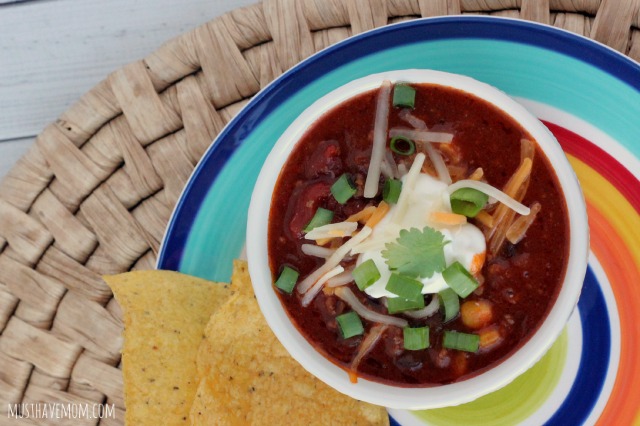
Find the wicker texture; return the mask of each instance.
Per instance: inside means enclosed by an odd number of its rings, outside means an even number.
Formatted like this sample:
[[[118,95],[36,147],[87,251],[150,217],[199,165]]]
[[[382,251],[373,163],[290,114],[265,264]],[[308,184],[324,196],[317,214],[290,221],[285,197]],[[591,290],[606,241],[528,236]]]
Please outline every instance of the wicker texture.
[[[0,423],[6,420],[7,403],[34,402],[114,403],[117,408],[116,419],[104,419],[103,424],[120,424],[123,420],[122,378],[119,370],[122,322],[119,308],[100,276],[135,269],[153,269],[162,235],[173,207],[194,166],[218,132],[254,94],[281,73],[309,55],[348,36],[386,24],[421,17],[467,13],[482,13],[538,21],[573,31],[609,45],[640,61],[640,0],[267,0],[251,7],[235,10],[164,44],[150,56],[112,73],[40,134],[36,142],[0,184]]]

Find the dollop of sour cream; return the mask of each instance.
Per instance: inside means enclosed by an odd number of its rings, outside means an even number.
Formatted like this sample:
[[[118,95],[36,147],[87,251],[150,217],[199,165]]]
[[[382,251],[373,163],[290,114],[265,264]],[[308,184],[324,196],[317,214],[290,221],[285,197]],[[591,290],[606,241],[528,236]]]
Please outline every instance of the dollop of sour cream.
[[[449,241],[444,247],[444,254],[447,266],[456,261],[460,262],[467,270],[471,269],[474,256],[484,253],[486,249],[486,243],[483,233],[475,226],[469,223],[458,225],[444,225],[432,222],[430,218],[432,212],[451,212],[447,184],[427,174],[420,173],[409,195],[411,198],[407,209],[400,218],[397,213],[397,205],[392,205],[389,212],[375,227],[371,236],[359,255],[357,261],[357,266],[370,259],[376,264],[381,276],[375,283],[364,290],[368,295],[375,298],[397,296],[385,289],[391,274],[390,270],[382,253],[386,243],[396,241],[399,236],[400,230],[415,228],[421,230],[426,226],[436,229],[444,235],[444,241]],[[432,277],[419,279],[424,286],[422,292],[424,294],[436,293],[448,288],[441,273],[435,273]],[[403,192],[405,179],[403,178]]]

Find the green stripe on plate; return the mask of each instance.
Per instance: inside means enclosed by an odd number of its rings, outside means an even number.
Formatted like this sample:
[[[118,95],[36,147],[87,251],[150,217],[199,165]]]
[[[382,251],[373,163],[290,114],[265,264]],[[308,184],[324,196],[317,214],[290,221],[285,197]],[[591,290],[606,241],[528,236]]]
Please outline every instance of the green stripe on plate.
[[[440,426],[509,426],[517,424],[525,420],[535,413],[550,396],[558,383],[567,358],[568,344],[568,334],[566,329],[547,353],[537,364],[504,388],[469,403],[463,404],[458,406],[413,412],[417,416],[428,424]]]

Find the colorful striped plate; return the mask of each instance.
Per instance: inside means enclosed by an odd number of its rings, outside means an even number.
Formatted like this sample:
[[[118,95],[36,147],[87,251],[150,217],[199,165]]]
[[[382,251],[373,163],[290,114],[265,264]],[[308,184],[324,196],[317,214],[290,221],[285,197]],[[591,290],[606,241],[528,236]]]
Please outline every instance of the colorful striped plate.
[[[188,183],[169,223],[157,266],[224,282],[230,278],[232,260],[242,251],[250,195],[261,166],[274,143],[295,117],[316,99],[351,80],[370,74],[394,69],[427,68],[468,75],[502,89],[528,107],[552,130],[565,150],[581,182],[587,203],[591,235],[591,255],[583,292],[577,310],[557,343],[537,365],[504,389],[462,406],[417,412],[391,411],[392,423],[404,425],[505,425],[640,424],[640,362],[636,362],[640,344],[640,69],[640,65],[603,45],[555,28],[522,21],[488,17],[455,17],[416,20],[388,26],[350,38],[305,60],[260,92],[226,127],[201,160]]]

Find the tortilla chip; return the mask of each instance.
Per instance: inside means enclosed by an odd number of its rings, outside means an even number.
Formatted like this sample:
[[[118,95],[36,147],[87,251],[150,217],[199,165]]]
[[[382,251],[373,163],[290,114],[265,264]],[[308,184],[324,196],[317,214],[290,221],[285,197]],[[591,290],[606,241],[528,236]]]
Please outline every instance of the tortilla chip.
[[[196,375],[196,355],[203,338],[204,329],[212,313],[220,307],[232,294],[229,284],[219,284],[171,271],[137,271],[104,277],[123,310],[124,322],[124,343],[122,352],[126,415],[126,425],[186,425],[198,382]]]
[[[389,425],[388,415],[384,408],[360,402],[341,394],[311,375],[290,356],[269,328],[262,315],[253,293],[245,262],[235,261],[232,285],[239,291],[213,315],[205,330],[205,338],[198,354],[198,371],[203,374],[190,415],[193,425],[270,425],[288,423],[299,425]]]

